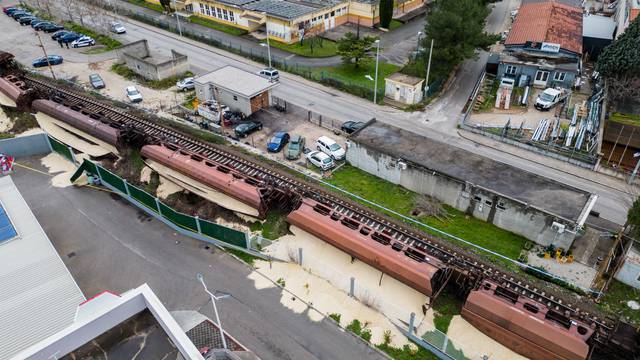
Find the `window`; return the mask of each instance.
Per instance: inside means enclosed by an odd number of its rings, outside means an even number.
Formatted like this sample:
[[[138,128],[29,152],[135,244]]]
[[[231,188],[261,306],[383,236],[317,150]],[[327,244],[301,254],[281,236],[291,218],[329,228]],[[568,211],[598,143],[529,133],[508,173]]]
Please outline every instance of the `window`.
[[[233,11],[229,11],[229,19],[231,22],[235,22],[234,13]]]
[[[512,65],[507,65],[505,72],[506,75],[515,75],[517,72],[517,67]]]
[[[489,206],[493,205],[492,204],[492,201],[490,200],[485,200],[485,204]]]
[[[328,19],[329,15],[328,13],[326,14],[324,14],[324,19]]]
[[[504,202],[498,202],[498,203],[496,207],[501,210],[506,210],[506,208]]]
[[[562,72],[555,72],[554,75],[554,80],[557,81],[564,81],[566,76],[566,73]]]
[[[335,15],[335,11],[332,11],[331,13],[331,17],[334,17]]]
[[[234,101],[238,101],[238,99],[236,95],[234,95],[233,98]]]
[[[216,8],[217,17],[220,18],[222,18],[222,12],[220,8]]]
[[[226,9],[222,9],[223,16],[224,20],[228,20],[228,13]]]
[[[479,196],[474,196],[474,201],[476,201],[481,202],[482,200],[483,199]]]

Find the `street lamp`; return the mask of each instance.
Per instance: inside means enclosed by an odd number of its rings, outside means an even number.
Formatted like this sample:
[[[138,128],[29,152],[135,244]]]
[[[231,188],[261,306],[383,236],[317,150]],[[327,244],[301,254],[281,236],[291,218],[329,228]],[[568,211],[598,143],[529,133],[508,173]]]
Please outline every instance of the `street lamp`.
[[[206,284],[205,284],[203,275],[201,273],[197,273],[197,279],[201,282],[203,286],[205,291],[209,294],[212,302],[218,328],[220,332],[223,346],[224,349],[227,349],[227,345],[224,332],[220,321],[218,312],[217,310],[216,301],[221,300],[230,296],[230,294],[225,293],[217,291],[218,296],[215,295],[208,290]]]
[[[426,98],[428,90],[429,90],[429,82],[428,84],[430,70],[431,64],[432,54],[433,50],[434,40],[432,39],[431,41],[429,54],[427,70],[426,74],[425,85],[425,95],[424,97]]]
[[[177,22],[177,26],[179,31],[179,34],[182,38],[182,34],[181,27],[179,17],[177,10],[176,0],[173,0],[174,8],[174,14],[176,18]]]
[[[416,56],[416,61],[420,51],[420,42],[422,34],[423,34],[422,31],[420,31],[417,33],[418,37],[417,41]]]
[[[375,76],[374,85],[374,98],[373,102],[377,104],[377,92],[378,72],[379,55],[380,45],[380,40],[378,39],[374,41],[377,47],[376,54]]]
[[[266,41],[266,43],[268,54],[268,65],[270,69],[272,67],[270,51],[269,35],[268,24],[268,16],[266,10],[263,14],[265,18]],[[261,46],[265,46],[262,42],[261,45]]]
[[[268,43],[267,44],[263,43],[260,43],[260,46],[265,47],[267,47],[268,57],[268,67],[271,68],[271,62],[270,47]]]

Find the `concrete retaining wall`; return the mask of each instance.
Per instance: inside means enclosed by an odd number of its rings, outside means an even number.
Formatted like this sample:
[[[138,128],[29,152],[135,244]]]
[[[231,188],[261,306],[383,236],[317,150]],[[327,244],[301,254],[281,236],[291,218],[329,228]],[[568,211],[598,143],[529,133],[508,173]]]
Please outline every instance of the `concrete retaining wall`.
[[[0,140],[0,153],[10,155],[16,158],[26,157],[47,154],[51,152],[51,149],[45,133],[26,136]]]

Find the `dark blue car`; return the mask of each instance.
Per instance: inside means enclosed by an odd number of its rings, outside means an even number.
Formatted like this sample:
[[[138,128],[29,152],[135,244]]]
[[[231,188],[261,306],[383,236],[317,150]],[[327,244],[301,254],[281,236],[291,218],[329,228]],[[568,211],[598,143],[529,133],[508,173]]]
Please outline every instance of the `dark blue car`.
[[[288,133],[284,132],[276,132],[267,145],[267,150],[270,152],[279,152],[288,142],[290,137]]]
[[[57,39],[58,40],[60,40],[65,43],[69,43],[74,41],[82,36],[82,34],[78,34],[78,33],[73,32],[65,35],[64,35]]]
[[[72,31],[66,30],[60,30],[52,35],[51,38],[56,41],[63,36],[73,33]]]
[[[52,65],[62,64],[63,60],[62,56],[56,55],[50,55],[47,57],[42,57],[37,59],[33,61],[32,66],[35,67],[41,67],[48,66],[48,62],[49,63]],[[48,57],[48,61],[47,60]]]

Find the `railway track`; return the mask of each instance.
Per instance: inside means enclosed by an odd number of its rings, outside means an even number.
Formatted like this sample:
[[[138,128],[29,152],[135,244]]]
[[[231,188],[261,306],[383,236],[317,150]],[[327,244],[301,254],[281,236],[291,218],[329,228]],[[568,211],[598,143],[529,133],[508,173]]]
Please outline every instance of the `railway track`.
[[[52,82],[26,75],[23,80],[42,96],[67,103],[77,110],[90,114],[116,126],[133,125],[155,139],[176,145],[224,166],[246,177],[268,184],[281,191],[297,193],[323,203],[352,218],[407,245],[418,249],[450,266],[475,276],[477,280],[487,277],[520,294],[569,315],[569,316],[598,326],[595,341],[605,341],[613,326],[608,320],[599,318],[595,315],[581,309],[575,305],[534,286],[525,281],[492,266],[437,237],[423,233],[418,233],[407,226],[384,215],[377,214],[352,201],[341,198],[307,182],[285,175],[281,172],[255,163],[226,149],[200,141],[180,132],[141,118],[128,114],[123,111],[73,91],[63,88]]]

